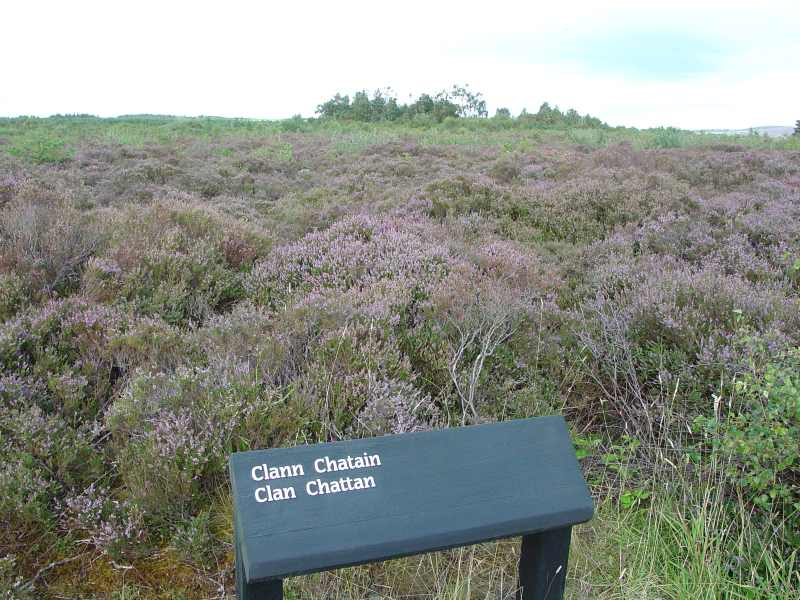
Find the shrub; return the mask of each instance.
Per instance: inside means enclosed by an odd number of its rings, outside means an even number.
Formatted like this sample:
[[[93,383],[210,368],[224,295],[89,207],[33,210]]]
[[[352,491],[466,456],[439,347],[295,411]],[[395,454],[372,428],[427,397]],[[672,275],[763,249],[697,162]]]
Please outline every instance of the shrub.
[[[4,321],[14,316],[27,302],[26,291],[23,282],[16,273],[0,273],[0,322]]]
[[[718,385],[720,377],[744,368],[741,352],[734,345],[736,332],[744,323],[758,331],[768,332],[774,345],[786,344],[799,330],[794,301],[775,287],[755,284],[738,275],[728,275],[713,262],[695,269],[675,259],[649,256],[633,260],[622,258],[617,263],[608,262],[592,275],[599,288],[596,297],[586,300],[574,313],[573,337],[590,360],[585,364],[587,374],[601,396],[630,432],[658,423],[680,387],[680,413],[689,416],[708,410],[704,400]]]
[[[496,376],[501,380],[506,373],[503,355],[507,352],[510,339],[524,327],[525,335],[535,334],[526,319],[543,307],[546,291],[529,285],[532,281],[526,276],[517,280],[512,269],[501,275],[489,269],[484,271],[472,264],[455,267],[433,291],[424,306],[423,314],[430,332],[437,341],[427,352],[439,347],[438,361],[427,360],[446,372],[447,384],[457,402],[457,411],[461,423],[476,422],[499,397],[487,389],[489,381]],[[492,260],[495,247],[483,248]],[[514,255],[503,257],[514,263]],[[513,352],[506,356],[514,363]],[[513,283],[523,283],[517,288]],[[487,264],[478,262],[485,269]],[[532,302],[537,295],[539,302]]]
[[[91,423],[76,426],[59,415],[49,413],[40,406],[42,387],[19,378],[5,376],[0,382],[0,496],[0,551],[17,547],[21,543],[37,549],[48,543],[57,521],[56,503],[77,488],[82,489],[108,469],[93,442],[94,429]]]
[[[100,249],[101,235],[89,216],[76,209],[65,199],[48,191],[28,188],[0,211],[0,270],[13,272],[23,280],[33,293],[45,296],[52,294],[65,294],[77,288],[83,267],[88,259]]]
[[[71,159],[72,153],[63,140],[48,136],[46,133],[33,132],[18,139],[9,150],[9,153],[22,159],[37,164],[57,164],[66,162]]]
[[[317,343],[321,335],[329,328],[335,328],[343,322],[337,315],[311,307],[302,307],[282,313],[279,318],[268,310],[245,301],[240,303],[227,314],[214,317],[194,333],[193,342],[200,348],[209,363],[223,364],[229,362],[244,364],[259,374],[263,381],[277,386],[290,385],[306,368],[305,362],[309,353]]]
[[[29,309],[0,326],[0,373],[19,378],[44,411],[61,415],[70,420],[93,419],[105,409],[125,376],[137,368],[163,369],[191,359],[196,351],[187,340],[180,339],[177,330],[158,319],[134,318],[113,307],[89,303],[84,299],[74,297],[60,301],[54,301],[38,309]]]
[[[53,525],[55,517],[51,509],[53,499],[59,490],[57,482],[47,476],[46,471],[31,458],[22,456],[12,457],[5,455],[0,471],[0,545],[7,547],[21,538],[27,538],[47,532]]]
[[[354,430],[369,435],[391,433],[395,434],[426,430],[437,426],[440,420],[439,409],[430,398],[409,382],[390,379],[378,380],[374,374],[369,373],[366,393],[367,399],[363,408],[356,417],[357,424]]]
[[[96,300],[127,305],[139,314],[151,316],[158,315],[172,325],[184,325],[201,323],[212,314],[226,310],[244,295],[243,279],[256,257],[266,250],[266,241],[257,234],[210,210],[194,208],[178,202],[156,204],[143,214],[131,212],[122,215],[115,224],[108,248],[103,255],[90,262],[83,281],[85,293]]]
[[[429,216],[440,219],[449,216],[456,216],[469,213],[478,213],[487,214],[498,206],[499,200],[508,195],[495,185],[472,181],[464,177],[458,177],[454,179],[444,180],[429,184],[426,190],[426,197],[430,202]]]
[[[0,558],[0,596],[5,600],[28,600],[33,598],[33,594],[26,587],[24,578],[20,575],[17,569],[17,557],[13,554],[6,554]]]
[[[789,530],[800,528],[800,395],[800,349],[796,348],[771,355],[763,341],[756,340],[758,352],[769,356],[764,365],[752,364],[751,369],[737,377],[734,389],[735,394],[726,412],[721,404],[714,416],[700,416],[695,421],[695,426],[706,435],[707,444],[722,460],[727,481],[743,493],[750,502],[768,514],[783,515],[789,522]]]
[[[185,336],[179,328],[169,324],[159,317],[143,317],[131,320],[123,330],[116,332],[109,340],[109,349],[114,359],[115,366],[124,374],[132,373],[137,369],[149,369],[156,372],[172,370],[181,365],[200,361],[201,351],[190,337]]]
[[[546,241],[563,241],[575,244],[585,243],[606,238],[616,229],[629,223],[640,223],[660,212],[672,209],[677,212],[685,212],[689,204],[686,191],[679,186],[653,185],[646,180],[636,177],[619,178],[615,174],[599,172],[587,177],[573,178],[553,186],[541,186],[533,189],[523,198],[514,197],[503,206],[502,210],[514,219],[535,227],[539,232],[539,237]]]
[[[92,483],[83,491],[66,497],[61,505],[59,524],[61,530],[73,536],[80,536],[80,543],[106,553],[113,560],[124,558],[129,560],[135,556],[145,536],[145,532],[142,513],[135,505],[115,500],[109,490]]]
[[[19,190],[24,184],[24,179],[20,176],[9,174],[0,175],[0,209],[14,198]]]
[[[309,349],[308,365],[301,376],[296,379],[296,394],[306,414],[320,425],[319,435],[326,439],[341,439],[347,436],[368,436],[386,434],[401,428],[407,430],[428,428],[437,422],[438,413],[434,401],[416,389],[416,378],[391,329],[375,322],[351,321],[336,330],[330,330],[323,333],[314,347]]]
[[[108,343],[124,326],[124,317],[117,311],[107,307],[88,304],[85,300],[72,298],[65,300],[51,302],[39,309],[30,309],[0,326],[0,369],[6,373],[23,377],[38,389],[38,402],[45,411],[61,414],[68,418],[92,418],[101,410],[111,393],[116,378],[114,357]]]
[[[508,184],[512,183],[520,177],[522,172],[521,167],[513,157],[504,156],[498,159],[492,166],[489,171],[489,175],[497,182],[503,184]]]
[[[122,468],[122,479],[130,499],[144,510],[148,521],[158,527],[166,519],[193,511],[203,502],[202,487],[208,484],[209,478],[220,474],[224,457],[224,438],[230,426],[222,430],[217,429],[221,424],[204,414],[190,408],[182,408],[175,410],[160,410],[134,426],[127,442],[118,452],[118,459]],[[111,430],[117,432],[122,431],[117,421],[111,420]]]
[[[112,445],[119,469],[124,497],[143,511],[145,521],[158,536],[165,536],[182,517],[196,513],[209,503],[209,493],[223,482],[228,456],[233,450],[274,445],[273,436],[281,425],[281,419],[270,417],[282,410],[275,391],[263,384],[258,372],[247,365],[232,361],[211,364],[207,367],[181,367],[169,373],[139,373],[132,377],[106,414],[105,423],[112,436]]]
[[[399,218],[379,218],[363,214],[342,219],[324,231],[308,234],[299,241],[276,249],[270,257],[257,265],[247,283],[248,294],[256,303],[276,310],[301,298],[313,302],[330,300],[339,305],[345,303],[363,314],[379,318],[394,318],[392,308],[404,302],[415,285],[425,285],[439,278],[446,270],[449,259],[447,249],[433,239],[427,223],[418,220],[402,222]]]
[[[177,524],[171,543],[183,561],[201,567],[205,567],[208,561],[214,558],[215,552],[218,546],[218,541],[212,530],[212,514],[208,511],[201,511],[199,514]]]
[[[652,146],[656,148],[678,148],[683,145],[681,131],[672,127],[661,127],[654,130],[654,134],[652,140]]]
[[[226,267],[223,256],[214,247],[201,243],[174,250],[157,248],[145,253],[136,267],[128,271],[122,276],[117,294],[139,314],[161,316],[168,323],[178,325],[203,322],[209,315],[226,309],[243,296],[241,276]],[[90,279],[88,289],[92,290]]]

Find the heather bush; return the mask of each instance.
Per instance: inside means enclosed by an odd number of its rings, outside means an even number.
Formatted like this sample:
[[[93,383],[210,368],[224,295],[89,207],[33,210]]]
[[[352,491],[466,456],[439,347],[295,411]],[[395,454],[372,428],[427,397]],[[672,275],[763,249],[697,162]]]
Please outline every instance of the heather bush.
[[[763,159],[770,154],[755,154],[751,152],[707,152],[694,150],[689,153],[684,152],[666,151],[658,155],[658,164],[664,170],[673,174],[678,178],[698,188],[715,192],[728,192],[742,186],[753,184],[760,176],[761,170],[769,170],[775,175],[796,171],[797,166],[786,160],[785,156],[776,159],[776,163]]]
[[[227,219],[213,212],[174,203],[157,204],[143,214],[127,213],[117,223],[106,252],[88,265],[83,284],[86,294],[99,301],[120,303],[143,315],[158,315],[170,324],[183,325],[200,323],[214,313],[226,310],[244,295],[243,276],[259,253],[264,251],[265,243],[257,234],[239,226],[226,227]]]
[[[679,412],[683,414],[709,410],[701,403],[719,383],[719,377],[742,368],[741,355],[732,345],[737,330],[745,324],[759,331],[767,331],[777,348],[800,334],[795,299],[787,298],[780,288],[755,284],[737,275],[729,275],[712,262],[696,269],[665,257],[645,257],[626,266],[625,271],[606,264],[593,276],[601,281],[597,295],[583,303],[576,313],[573,335],[590,359],[587,372],[604,398],[621,418],[628,429],[649,428],[667,408],[667,399],[678,397],[682,402]]]
[[[424,390],[435,397],[451,422],[477,421],[489,414],[515,412],[519,407],[508,396],[525,401],[519,392],[527,388],[552,349],[552,332],[547,330],[558,310],[552,303],[554,291],[561,283],[559,276],[535,254],[512,242],[494,241],[463,250],[463,260],[452,263],[447,275],[427,290],[416,288],[410,300],[401,307],[396,328],[399,344],[420,377]]]
[[[176,411],[163,410],[154,414],[127,436],[127,442],[116,452],[122,472],[121,477],[127,498],[144,511],[146,520],[150,525],[158,528],[187,516],[199,508],[204,499],[201,492],[214,475],[219,475],[224,452],[220,436],[226,433],[211,429],[219,424],[213,421],[201,422],[208,417],[204,414],[192,415],[189,408]],[[111,432],[122,432],[121,425],[116,421],[111,421]]]
[[[24,588],[26,583],[17,570],[17,557],[13,554],[6,554],[0,558],[0,596],[5,600],[28,600],[33,597],[29,589]]]
[[[520,220],[536,228],[541,239],[577,243],[585,243],[605,238],[617,228],[629,223],[638,223],[662,211],[668,210],[687,211],[692,205],[685,191],[679,187],[655,185],[640,177],[621,177],[616,173],[594,172],[591,177],[571,179],[552,187],[532,188],[526,197],[514,198],[503,210],[514,220]]]
[[[136,312],[143,315],[159,315],[171,324],[182,325],[201,322],[211,314],[226,309],[243,296],[241,279],[236,272],[225,267],[224,258],[217,249],[206,244],[194,243],[188,247],[170,248],[171,241],[166,240],[167,248],[155,248],[145,252],[136,265],[126,271],[120,280],[116,295]],[[103,272],[99,280],[104,289],[108,283],[107,272]],[[91,294],[93,282],[90,278],[87,283],[87,292]],[[97,274],[94,270],[89,276]]]
[[[40,309],[29,309],[0,326],[0,368],[2,372],[23,377],[41,389],[38,401],[43,409],[72,418],[93,418],[101,409],[110,395],[117,376],[113,354],[108,343],[125,324],[122,313],[101,305],[94,305],[76,297],[65,300],[52,301]]]
[[[173,369],[180,365],[198,362],[202,353],[193,339],[185,336],[179,328],[169,324],[159,317],[143,317],[131,319],[123,330],[117,332],[109,341],[109,347],[114,359],[115,367],[123,374],[128,374],[138,369],[147,369],[157,371],[163,371]]]
[[[390,433],[395,434],[425,430],[436,427],[440,422],[439,409],[431,399],[410,382],[399,380],[379,380],[375,375],[367,373],[366,404],[356,417],[356,423],[353,428],[354,432],[370,435]]]
[[[276,386],[288,385],[305,370],[308,355],[327,331],[341,326],[346,320],[346,316],[317,307],[302,306],[282,313],[279,317],[264,308],[245,301],[233,308],[230,313],[214,317],[194,333],[193,340],[197,347],[201,348],[206,361],[219,364],[232,361],[249,366],[263,381]]]
[[[23,281],[16,273],[0,273],[0,322],[4,321],[14,316],[27,302],[26,292]]]
[[[365,315],[378,318],[392,317],[391,307],[403,303],[415,286],[428,284],[444,274],[449,259],[446,247],[436,242],[424,222],[401,222],[397,219],[358,215],[340,220],[326,230],[309,234],[297,242],[276,248],[270,257],[258,264],[246,284],[249,295],[256,303],[274,309],[283,308],[300,298],[312,301],[329,299],[340,305],[344,299],[346,304]]]
[[[41,534],[53,526],[55,517],[51,510],[52,500],[58,492],[58,483],[45,474],[44,470],[30,459],[5,455],[0,472],[0,543],[5,549],[22,539],[29,539]]]
[[[492,166],[489,171],[489,175],[497,182],[503,184],[508,184],[512,183],[521,176],[522,170],[515,157],[504,156],[498,159]]]
[[[426,198],[431,204],[429,211],[429,216],[440,219],[452,215],[459,215],[469,213],[490,213],[498,204],[500,200],[507,192],[490,183],[471,181],[464,177],[458,177],[454,179],[436,182],[429,185],[426,191]]]
[[[744,355],[736,345],[736,332],[744,325],[763,333],[773,351],[798,340],[797,300],[788,277],[787,251],[797,238],[792,226],[778,226],[777,218],[769,238],[754,238],[749,224],[754,206],[760,205],[790,218],[793,207],[781,201],[759,201],[744,195],[729,195],[698,203],[691,216],[670,213],[636,227],[621,229],[609,240],[591,247],[591,262],[597,266],[588,272],[588,287],[596,295],[583,301],[574,330],[579,343],[592,359],[587,373],[628,429],[652,423],[654,414],[663,414],[674,399],[680,399],[680,414],[708,413],[709,405],[702,403],[722,381],[727,389],[736,373],[746,367]]]
[[[390,330],[373,321],[356,321],[346,323],[341,329],[324,332],[308,358],[309,364],[304,374],[296,380],[297,389],[296,393],[306,412],[320,424],[322,435],[329,439],[341,439],[355,432],[371,435],[388,433],[393,424],[383,419],[388,410],[398,410],[409,418],[406,426],[420,428],[435,419],[436,410],[427,398],[414,392],[415,378],[410,365],[400,351]],[[396,406],[387,404],[394,401]]]
[[[145,535],[142,513],[137,506],[114,499],[109,490],[92,483],[82,491],[66,496],[60,504],[59,527],[62,531],[77,539],[77,543],[105,553],[113,559],[130,559],[135,556]]]
[[[46,297],[52,294],[67,294],[77,287],[82,269],[88,259],[100,249],[101,236],[90,216],[74,208],[68,200],[51,191],[29,187],[17,193],[15,199],[5,205],[0,211],[0,271],[12,272],[22,279],[31,294]]]
[[[231,259],[229,266],[235,268],[249,266],[248,258],[262,255],[269,247],[269,240],[265,239],[264,232],[256,226],[230,217],[212,207],[199,203],[191,194],[171,192],[161,200],[152,204],[143,210],[125,210],[110,214],[114,226],[110,243],[111,256],[120,256],[119,264],[127,264],[126,259],[135,260],[138,254],[151,245],[181,249],[195,242],[204,242],[216,248]],[[226,255],[225,246],[231,246]]]
[[[81,485],[95,477],[100,475],[104,467],[101,456],[93,444],[93,437],[96,432],[96,424],[89,422],[76,426],[58,415],[48,414],[37,405],[30,402],[18,402],[3,411],[3,430],[8,437],[5,451],[25,461],[33,461],[42,474],[56,479],[61,487],[70,488]]]
[[[60,499],[104,475],[108,467],[94,441],[96,430],[92,422],[77,425],[57,414],[49,413],[43,409],[42,387],[14,377],[5,377],[0,385],[0,463],[0,550],[14,550],[23,545],[40,549],[48,543],[56,525],[58,516],[56,507]]]
[[[505,405],[501,396],[509,391],[503,384],[514,379],[524,379],[525,375],[511,342],[515,335],[537,337],[541,334],[532,323],[551,303],[545,286],[535,286],[530,276],[531,265],[521,262],[501,275],[491,270],[498,266],[498,249],[491,246],[479,254],[478,262],[457,267],[433,290],[425,305],[424,319],[427,323],[421,328],[439,342],[424,351],[438,349],[439,359],[430,363],[446,370],[449,388],[453,390],[457,405],[455,413],[462,423],[479,421],[498,401]],[[515,263],[515,258],[525,260],[524,254],[507,254],[499,262],[505,266]]]
[[[152,156],[153,152],[143,151],[132,151],[128,147],[121,150],[113,149],[97,149],[78,157],[92,160],[92,166],[81,168],[85,181],[93,190],[99,206],[120,206],[127,202],[146,203],[161,195],[163,188],[175,183],[181,172],[176,160],[167,156]],[[111,154],[103,160],[97,160],[99,152]]]
[[[349,212],[349,207],[354,203],[351,195],[344,193],[340,190],[336,191],[322,187],[315,187],[299,193],[289,193],[271,203],[268,210],[263,211],[269,213],[269,228],[271,233],[275,238],[287,241],[295,241],[299,238],[316,230],[325,229]]]
[[[269,415],[280,412],[276,391],[265,385],[259,373],[247,364],[231,360],[220,364],[215,362],[206,367],[180,367],[169,373],[138,373],[131,378],[105,416],[105,423],[112,436],[112,446],[116,455],[125,498],[143,510],[145,522],[159,530],[173,526],[183,517],[203,508],[207,498],[202,492],[220,485],[225,472],[227,456],[234,450],[269,445],[274,429]]]
[[[91,303],[84,299],[73,297],[66,300],[52,302],[39,309],[30,308],[0,326],[0,373],[19,382],[17,392],[35,400],[43,410],[73,420],[93,419],[102,412],[111,400],[124,376],[138,368],[166,368],[191,359],[196,351],[188,341],[181,338],[177,330],[159,319],[133,317],[115,308]]]
[[[4,207],[9,202],[15,197],[18,191],[24,183],[22,177],[21,177],[11,173],[0,175],[0,208]]]

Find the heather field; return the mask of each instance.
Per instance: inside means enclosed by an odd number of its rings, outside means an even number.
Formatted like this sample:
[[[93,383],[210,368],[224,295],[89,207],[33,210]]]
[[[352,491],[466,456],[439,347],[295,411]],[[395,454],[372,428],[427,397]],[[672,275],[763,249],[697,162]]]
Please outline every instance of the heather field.
[[[0,119],[0,598],[219,599],[233,597],[232,512],[225,461],[231,452],[551,414],[564,414],[598,509],[594,521],[574,529],[566,596],[571,599],[800,599],[800,139],[700,135],[669,129],[547,127],[505,117],[374,124],[296,118],[272,122],[214,119],[61,117],[48,119]],[[517,540],[287,580],[287,599],[512,599],[515,591]]]

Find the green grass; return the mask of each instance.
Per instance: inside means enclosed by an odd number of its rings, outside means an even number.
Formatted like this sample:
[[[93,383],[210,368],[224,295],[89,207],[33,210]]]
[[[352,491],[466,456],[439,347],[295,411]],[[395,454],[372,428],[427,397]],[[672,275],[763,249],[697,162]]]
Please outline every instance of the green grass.
[[[632,510],[623,508],[611,498],[600,505],[593,522],[577,529],[574,538],[571,597],[618,599],[644,598],[685,600],[750,599],[788,600],[800,596],[800,573],[797,569],[797,551],[772,546],[773,542],[754,526],[748,508],[742,503],[731,502],[722,497],[716,482],[695,482],[677,489],[667,490],[660,484],[649,505]]]
[[[630,143],[637,149],[680,148],[707,147],[717,145],[736,145],[756,149],[800,150],[800,137],[771,138],[755,135],[721,135],[696,133],[670,128],[639,130],[633,128],[569,129],[531,128],[513,120],[471,119],[424,125],[412,123],[366,123],[311,120],[268,121],[251,119],[230,119],[211,117],[128,116],[106,119],[87,116],[66,117],[57,116],[48,118],[0,118],[0,149],[26,160],[44,163],[61,161],[70,157],[72,148],[81,140],[110,141],[124,146],[141,147],[150,144],[174,144],[186,139],[271,138],[298,130],[332,136],[336,150],[345,153],[357,153],[372,145],[410,138],[424,145],[500,146],[509,151],[527,151],[543,144],[568,144],[599,148],[623,142]]]

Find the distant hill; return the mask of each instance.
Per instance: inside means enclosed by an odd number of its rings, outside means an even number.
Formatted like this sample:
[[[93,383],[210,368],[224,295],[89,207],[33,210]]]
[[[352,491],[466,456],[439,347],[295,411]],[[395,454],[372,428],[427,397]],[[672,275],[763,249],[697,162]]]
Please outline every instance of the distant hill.
[[[782,137],[791,135],[795,128],[791,126],[762,126],[760,127],[754,127],[746,129],[719,129],[699,130],[700,133],[706,133],[728,135],[747,135],[753,132],[771,137]]]

